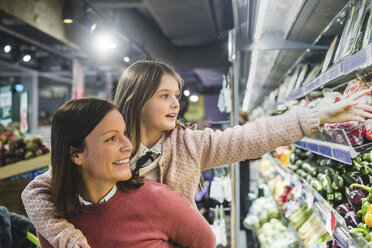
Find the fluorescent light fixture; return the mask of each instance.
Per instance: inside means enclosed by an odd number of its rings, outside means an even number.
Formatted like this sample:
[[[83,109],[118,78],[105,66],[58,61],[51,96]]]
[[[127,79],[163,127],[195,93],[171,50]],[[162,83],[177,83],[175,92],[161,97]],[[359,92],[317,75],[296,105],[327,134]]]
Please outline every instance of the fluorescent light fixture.
[[[103,53],[116,48],[116,45],[112,40],[111,36],[107,34],[102,34],[96,36],[94,44],[99,53]]]
[[[130,61],[130,58],[127,56],[126,56],[122,59],[127,63],[131,62]]]
[[[191,95],[190,97],[190,101],[193,102],[197,102],[199,99],[200,98],[196,95]]]
[[[27,54],[25,55],[24,55],[22,59],[23,59],[24,62],[29,62],[31,59],[31,55]]]
[[[4,48],[4,52],[7,53],[9,53],[12,49],[13,48],[9,45],[6,45]]]
[[[63,19],[63,23],[69,24],[73,23],[73,19]]]
[[[262,34],[263,24],[264,21],[267,4],[267,0],[262,0],[258,1],[260,2],[258,14],[257,20],[255,28],[254,40],[260,40]]]
[[[190,96],[190,91],[188,90],[184,90],[183,93],[186,97]]]
[[[248,111],[248,107],[251,96],[253,84],[256,72],[257,63],[258,59],[258,51],[259,50],[255,49],[253,50],[252,51],[251,60],[249,74],[247,82],[246,89],[245,97],[244,97],[242,109],[247,112]]]

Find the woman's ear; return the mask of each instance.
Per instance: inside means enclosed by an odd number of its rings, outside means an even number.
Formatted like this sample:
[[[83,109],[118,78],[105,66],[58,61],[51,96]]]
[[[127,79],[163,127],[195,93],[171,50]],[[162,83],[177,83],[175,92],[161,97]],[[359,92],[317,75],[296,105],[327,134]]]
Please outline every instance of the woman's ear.
[[[70,147],[70,153],[71,161],[77,165],[82,165],[82,160],[81,151],[79,149],[72,147]]]

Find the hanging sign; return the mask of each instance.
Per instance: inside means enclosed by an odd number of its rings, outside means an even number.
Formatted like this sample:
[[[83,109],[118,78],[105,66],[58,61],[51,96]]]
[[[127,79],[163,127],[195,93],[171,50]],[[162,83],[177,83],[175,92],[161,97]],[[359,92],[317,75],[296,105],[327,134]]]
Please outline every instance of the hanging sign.
[[[26,133],[28,130],[28,92],[26,91],[20,93],[20,129],[21,133]]]
[[[80,63],[75,58],[73,61],[73,77],[72,94],[72,98],[75,99],[80,99],[84,97],[84,86],[85,88],[84,81],[84,74],[83,69]]]
[[[10,85],[8,86],[0,87],[0,123],[5,126],[7,126],[11,121],[12,123],[12,90]]]

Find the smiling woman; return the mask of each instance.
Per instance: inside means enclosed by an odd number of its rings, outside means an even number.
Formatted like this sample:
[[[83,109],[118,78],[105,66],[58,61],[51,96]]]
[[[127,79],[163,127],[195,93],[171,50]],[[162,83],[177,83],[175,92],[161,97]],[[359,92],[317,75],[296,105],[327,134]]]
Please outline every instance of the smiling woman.
[[[125,134],[126,124],[120,112],[109,102],[97,99],[88,98],[69,101],[58,110],[53,119],[51,140],[52,162],[52,200],[54,204],[54,217],[59,218],[65,218],[83,233],[93,247],[173,247],[175,242],[183,247],[215,247],[215,237],[207,222],[185,198],[169,190],[166,186],[132,174],[129,161],[133,146]],[[38,233],[42,247],[53,247],[42,235]],[[39,208],[46,208],[42,204]],[[90,247],[86,245],[81,247]]]

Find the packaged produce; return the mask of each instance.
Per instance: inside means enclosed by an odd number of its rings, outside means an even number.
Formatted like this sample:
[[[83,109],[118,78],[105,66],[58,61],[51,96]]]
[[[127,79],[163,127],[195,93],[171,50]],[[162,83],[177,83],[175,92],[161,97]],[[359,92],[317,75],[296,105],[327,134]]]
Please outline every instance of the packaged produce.
[[[334,63],[338,63],[343,57],[342,58],[343,51],[345,48],[346,43],[350,29],[352,25],[353,21],[355,17],[355,7],[354,5],[351,9],[348,17],[343,31],[337,48],[334,60]]]
[[[323,63],[323,67],[322,68],[321,73],[325,72],[329,66],[333,56],[336,45],[338,40],[338,36],[336,36],[333,40],[331,44],[328,49],[325,59]]]
[[[363,39],[362,48],[366,47],[368,45],[372,42],[372,7],[372,1],[371,0],[367,11],[369,12],[367,13],[366,18],[367,20],[366,27]]]

